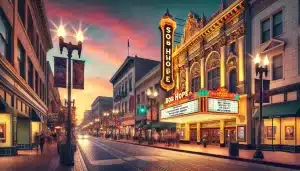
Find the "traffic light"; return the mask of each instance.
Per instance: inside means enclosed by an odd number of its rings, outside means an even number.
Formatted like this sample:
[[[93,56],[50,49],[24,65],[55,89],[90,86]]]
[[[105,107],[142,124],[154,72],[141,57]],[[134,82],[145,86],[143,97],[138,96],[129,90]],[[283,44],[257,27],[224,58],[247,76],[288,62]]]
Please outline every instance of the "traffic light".
[[[138,114],[141,115],[146,115],[147,113],[147,109],[144,105],[140,105],[142,106],[139,106],[138,110]]]

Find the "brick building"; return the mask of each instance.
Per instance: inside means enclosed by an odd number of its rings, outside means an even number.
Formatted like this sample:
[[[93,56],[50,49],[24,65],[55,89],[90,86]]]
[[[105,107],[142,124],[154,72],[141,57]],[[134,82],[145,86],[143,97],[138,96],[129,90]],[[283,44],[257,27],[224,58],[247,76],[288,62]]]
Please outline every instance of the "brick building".
[[[47,102],[47,97],[46,85],[47,79],[46,74],[47,72],[46,53],[53,47],[48,25],[48,20],[45,11],[45,6],[43,0],[1,0],[0,3],[0,88],[0,124],[1,130],[0,153],[6,155],[16,154],[16,149],[30,149],[34,134],[46,130]]]

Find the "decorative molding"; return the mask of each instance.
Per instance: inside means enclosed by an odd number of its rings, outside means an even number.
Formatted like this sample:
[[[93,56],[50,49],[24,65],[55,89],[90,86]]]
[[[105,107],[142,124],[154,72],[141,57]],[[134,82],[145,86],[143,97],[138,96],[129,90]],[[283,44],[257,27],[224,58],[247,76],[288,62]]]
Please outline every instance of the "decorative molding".
[[[261,47],[261,53],[263,54],[267,53],[276,49],[281,49],[283,52],[285,47],[285,42],[281,40],[275,39],[271,39],[269,42]]]

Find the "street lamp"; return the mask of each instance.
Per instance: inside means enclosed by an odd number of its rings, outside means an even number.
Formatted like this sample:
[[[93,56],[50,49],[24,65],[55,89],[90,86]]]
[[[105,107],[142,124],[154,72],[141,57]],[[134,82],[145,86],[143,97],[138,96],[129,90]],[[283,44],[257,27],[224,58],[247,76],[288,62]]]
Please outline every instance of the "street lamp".
[[[153,102],[154,103],[157,96],[158,96],[158,92],[155,88],[154,90],[148,89],[146,92],[146,94],[150,101],[151,112],[150,116],[151,114],[150,119],[150,132],[151,138],[150,136],[150,141],[152,144],[152,136],[153,138],[152,131],[152,119],[153,121],[152,117],[153,113],[152,115]]]
[[[100,124],[99,126],[100,119],[98,118],[96,118],[94,119],[95,123],[96,133],[97,131],[96,135],[98,138],[99,134],[99,130]]]
[[[263,74],[264,74],[266,78],[268,74],[268,70],[269,60],[267,56],[266,55],[263,61],[263,64],[261,64],[261,59],[259,55],[260,54],[257,54],[254,60],[255,66],[256,76],[259,75],[260,83],[261,84],[260,87],[260,108],[259,123],[257,139],[256,150],[254,154],[253,158],[259,159],[263,159],[264,157],[263,153],[261,149],[261,136],[262,118],[262,113],[263,95]]]
[[[62,54],[64,48],[66,48],[68,53],[68,81],[67,85],[68,91],[68,97],[67,101],[68,105],[68,113],[67,132],[66,151],[66,155],[65,164],[70,165],[74,165],[74,157],[71,146],[71,99],[71,64],[72,52],[76,50],[78,51],[78,55],[80,58],[82,49],[82,43],[84,38],[83,34],[81,30],[78,31],[76,36],[78,43],[77,45],[73,45],[70,41],[69,43],[64,42],[64,37],[66,36],[66,32],[64,27],[62,24],[58,27],[57,31],[59,39],[59,45],[60,53]]]

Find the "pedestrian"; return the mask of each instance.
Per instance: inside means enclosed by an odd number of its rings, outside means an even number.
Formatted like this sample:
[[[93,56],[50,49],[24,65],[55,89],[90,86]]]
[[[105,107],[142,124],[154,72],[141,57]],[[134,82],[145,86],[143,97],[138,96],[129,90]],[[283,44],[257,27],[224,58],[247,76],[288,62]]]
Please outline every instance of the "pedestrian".
[[[177,148],[179,148],[180,138],[180,134],[178,130],[176,133],[176,144]]]
[[[43,132],[40,137],[39,142],[41,153],[42,155],[43,151],[43,147],[45,143],[45,136]]]
[[[39,137],[37,132],[36,131],[34,138],[34,146],[36,149],[36,150],[38,154],[39,146]]]

